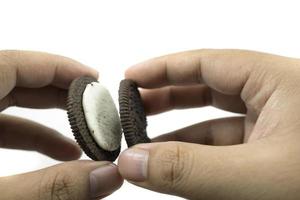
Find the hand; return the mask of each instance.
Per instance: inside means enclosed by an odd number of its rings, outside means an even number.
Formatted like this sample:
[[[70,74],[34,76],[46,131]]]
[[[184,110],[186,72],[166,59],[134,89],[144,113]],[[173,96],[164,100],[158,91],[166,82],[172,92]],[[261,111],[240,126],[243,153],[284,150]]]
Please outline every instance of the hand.
[[[211,105],[224,110],[243,114],[245,116],[212,120],[166,134],[154,139],[155,143],[137,145],[123,152],[119,159],[119,169],[122,176],[136,185],[156,191],[176,195],[190,199],[300,199],[300,193],[300,100],[300,60],[296,59],[255,52],[236,50],[198,50],[171,55],[153,59],[129,68],[126,74],[126,78],[135,80],[142,89],[141,93],[147,113],[152,114],[160,113],[172,109],[178,109]]]
[[[10,106],[17,106],[35,108],[50,108],[55,107],[64,109],[66,105],[67,90],[72,80],[79,76],[88,75],[98,78],[97,72],[73,60],[64,57],[35,52],[7,51],[0,51],[0,109],[3,110]],[[7,200],[16,199],[31,200],[46,199],[76,199],[81,200],[101,198],[108,195],[121,186],[123,181],[116,166],[108,162],[78,161],[71,161],[51,167],[33,172],[0,178],[0,189],[1,199]],[[29,150],[35,150],[56,159],[67,161],[77,159],[81,156],[81,151],[75,142],[63,136],[56,131],[31,121],[2,114],[0,117],[0,147]]]

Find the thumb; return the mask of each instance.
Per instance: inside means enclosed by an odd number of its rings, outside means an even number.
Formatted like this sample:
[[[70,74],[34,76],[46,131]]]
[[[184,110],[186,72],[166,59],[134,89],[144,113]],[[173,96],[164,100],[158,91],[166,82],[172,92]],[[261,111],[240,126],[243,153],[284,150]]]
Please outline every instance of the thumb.
[[[264,191],[262,183],[273,182],[272,178],[275,174],[270,170],[263,169],[268,167],[264,163],[268,162],[268,159],[272,159],[271,155],[266,156],[260,152],[256,152],[259,148],[246,147],[241,145],[217,147],[179,142],[165,142],[163,143],[154,143],[137,145],[123,152],[120,156],[118,162],[120,174],[126,179],[137,185],[151,190],[183,197],[190,199],[248,199],[242,194],[251,194],[258,195]],[[267,181],[261,177],[270,177],[271,179]],[[266,176],[265,173],[271,173]],[[253,198],[249,195],[249,199]]]
[[[78,200],[97,199],[104,197],[112,193],[122,185],[123,181],[118,171],[117,166],[107,162],[79,161],[72,161],[33,172],[0,178],[0,187],[1,199],[7,200],[10,199],[37,200],[41,199],[48,200],[55,200],[74,199]]]
[[[190,144],[179,142],[165,142],[163,143],[140,144],[135,146],[134,147],[124,151],[120,156],[118,162],[120,173],[126,179],[139,186],[152,190],[164,193],[180,196],[191,199],[195,199],[196,194],[199,189],[199,183],[195,184],[200,179],[204,178],[201,182],[206,181],[203,175],[200,175],[201,169],[198,168],[202,166],[201,162],[206,162],[204,157],[202,161],[197,162],[194,150],[190,148]],[[195,187],[198,187],[197,191]]]

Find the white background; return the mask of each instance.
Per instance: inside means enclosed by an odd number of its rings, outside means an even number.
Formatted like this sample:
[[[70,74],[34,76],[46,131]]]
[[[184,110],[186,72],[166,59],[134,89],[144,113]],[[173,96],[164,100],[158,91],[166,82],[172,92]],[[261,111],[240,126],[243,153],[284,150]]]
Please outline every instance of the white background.
[[[263,51],[294,57],[300,57],[300,30],[299,26],[300,14],[297,1],[269,1],[255,0],[247,1],[235,0],[219,1],[213,0],[201,1],[175,0],[145,1],[139,0],[133,1],[69,0],[71,1],[55,0],[44,1],[40,0],[22,0],[18,1],[10,0],[8,1],[0,1],[0,49],[19,49],[44,51],[71,57],[95,68],[100,71],[100,81],[108,87],[116,103],[118,85],[126,68],[135,63],[152,57],[174,52],[202,48],[236,48]],[[209,107],[190,110],[168,112],[162,115],[149,117],[149,135],[153,137],[172,130],[201,121],[213,118],[231,115]],[[58,162],[36,153],[0,149],[0,175],[4,176],[34,170],[55,164]],[[72,137],[65,111],[57,110],[34,110],[15,108],[9,108],[5,113],[26,117],[55,128],[67,136]],[[177,199],[175,197],[154,193],[125,183],[121,189],[107,199]],[[123,150],[126,145],[123,140]]]

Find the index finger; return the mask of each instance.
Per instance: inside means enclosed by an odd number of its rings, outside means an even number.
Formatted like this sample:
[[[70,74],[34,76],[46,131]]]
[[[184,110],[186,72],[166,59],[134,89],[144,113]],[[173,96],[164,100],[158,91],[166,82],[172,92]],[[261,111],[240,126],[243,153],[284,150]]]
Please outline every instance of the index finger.
[[[34,88],[39,88],[44,87],[48,85],[52,85],[63,89],[67,89],[74,78],[81,76],[88,75],[93,77],[98,78],[98,74],[95,70],[84,65],[78,62],[68,58],[56,55],[38,52],[26,51],[0,51],[0,84],[1,82],[0,91],[0,98],[2,98],[8,94],[15,86],[21,87]]]
[[[174,54],[156,58],[150,60],[136,65],[128,69],[125,74],[126,78],[135,80],[141,88],[156,88],[171,85],[183,85],[203,83],[216,90],[225,94],[236,95],[240,93],[251,73],[257,73],[257,66],[261,65],[261,62],[275,56],[268,54],[249,51],[237,50],[206,50],[197,50]]]

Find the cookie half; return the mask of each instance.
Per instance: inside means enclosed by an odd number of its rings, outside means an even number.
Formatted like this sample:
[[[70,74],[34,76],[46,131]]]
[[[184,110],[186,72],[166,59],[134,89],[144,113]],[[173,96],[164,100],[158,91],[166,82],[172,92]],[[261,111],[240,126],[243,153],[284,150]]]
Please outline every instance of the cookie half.
[[[130,147],[136,144],[143,143],[147,143],[152,142],[147,135],[146,129],[147,125],[146,115],[144,109],[141,97],[136,84],[133,80],[125,79],[120,82],[119,93],[119,110],[122,128],[123,130],[128,147]]]
[[[68,116],[72,131],[76,140],[86,154],[93,160],[103,160],[114,161],[120,153],[121,139],[122,132],[118,112],[110,94],[107,89],[103,86],[95,79],[91,77],[81,77],[72,81],[69,91],[67,104]]]

